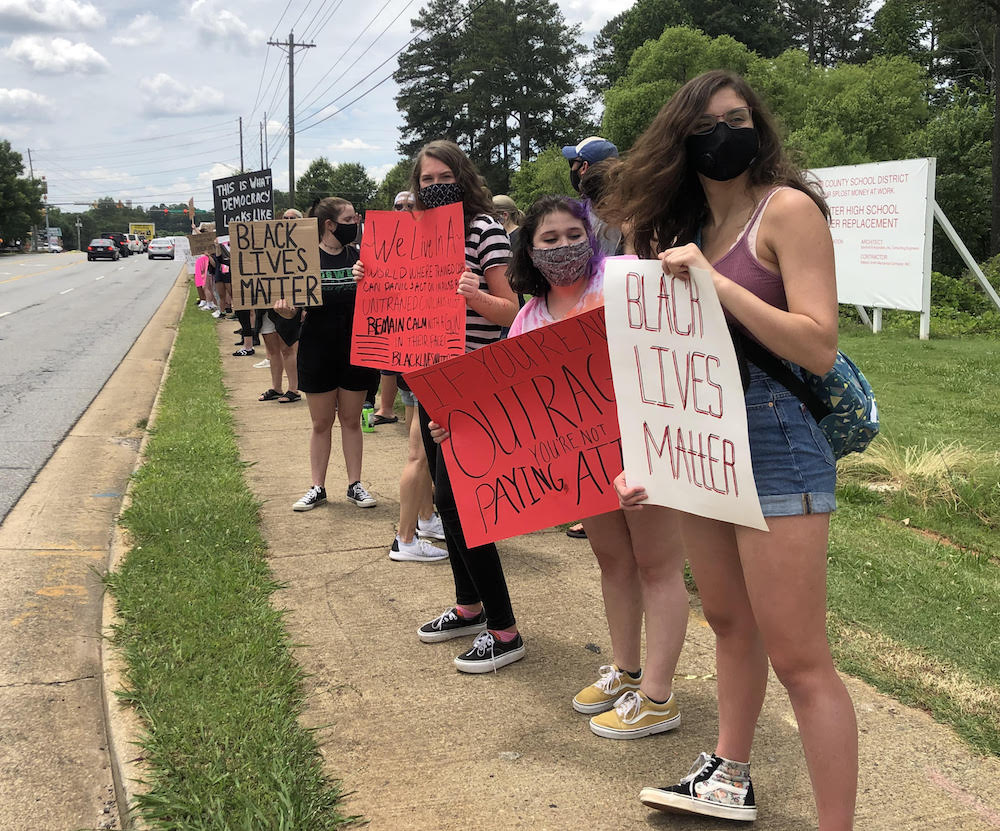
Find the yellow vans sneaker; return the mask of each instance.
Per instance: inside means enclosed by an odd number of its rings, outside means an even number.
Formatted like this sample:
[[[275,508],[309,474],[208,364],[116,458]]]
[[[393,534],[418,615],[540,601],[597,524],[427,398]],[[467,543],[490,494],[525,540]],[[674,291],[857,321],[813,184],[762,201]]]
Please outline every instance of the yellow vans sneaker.
[[[626,692],[639,690],[641,677],[633,679],[630,675],[614,665],[604,665],[599,668],[600,677],[597,681],[581,690],[573,699],[572,706],[578,712],[585,714],[594,714],[603,712],[612,708],[617,700]]]
[[[616,703],[614,709],[591,718],[590,723],[591,731],[600,736],[613,739],[634,739],[675,729],[680,723],[680,714],[673,695],[662,705],[653,703],[642,692],[628,691]]]

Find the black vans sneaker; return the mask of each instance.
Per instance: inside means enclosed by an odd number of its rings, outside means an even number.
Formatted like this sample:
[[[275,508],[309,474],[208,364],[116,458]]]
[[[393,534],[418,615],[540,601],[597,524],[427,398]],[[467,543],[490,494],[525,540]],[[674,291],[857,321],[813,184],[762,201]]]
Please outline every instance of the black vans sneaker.
[[[713,754],[702,752],[687,775],[678,784],[661,788],[644,787],[640,793],[640,801],[648,807],[671,813],[696,814],[740,821],[751,821],[756,819],[757,812],[752,784],[749,775],[749,765],[731,762]]]
[[[426,643],[433,643],[482,632],[486,627],[486,616],[483,610],[474,618],[464,618],[459,615],[456,608],[452,607],[433,620],[426,623],[419,628],[417,633],[420,640]]]
[[[469,673],[484,673],[497,670],[524,657],[525,651],[521,636],[518,633],[512,641],[504,643],[487,630],[477,637],[470,649],[454,659],[454,664],[459,671]]]
[[[298,512],[311,510],[318,505],[327,502],[327,495],[324,487],[313,485],[300,499],[293,504],[293,510]]]

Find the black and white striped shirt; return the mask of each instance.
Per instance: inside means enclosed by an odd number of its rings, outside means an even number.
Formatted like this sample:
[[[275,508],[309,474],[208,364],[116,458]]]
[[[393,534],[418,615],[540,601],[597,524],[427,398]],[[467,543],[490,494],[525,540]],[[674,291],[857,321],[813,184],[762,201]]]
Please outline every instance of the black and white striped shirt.
[[[481,213],[473,218],[465,243],[466,266],[468,270],[479,276],[479,286],[485,293],[490,293],[484,273],[491,267],[508,265],[511,255],[509,237],[501,224],[495,218]],[[469,352],[500,339],[501,326],[490,322],[467,305],[466,312],[466,351]]]

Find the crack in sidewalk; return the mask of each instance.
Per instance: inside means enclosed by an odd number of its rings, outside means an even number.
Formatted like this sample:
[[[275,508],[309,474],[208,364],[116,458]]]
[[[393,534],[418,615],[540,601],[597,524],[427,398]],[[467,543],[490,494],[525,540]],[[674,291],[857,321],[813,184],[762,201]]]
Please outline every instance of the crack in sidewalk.
[[[80,681],[91,680],[96,680],[97,676],[93,674],[92,675],[82,676],[68,679],[52,681],[35,681],[0,684],[0,689],[5,689],[21,687],[46,686],[60,686]]]

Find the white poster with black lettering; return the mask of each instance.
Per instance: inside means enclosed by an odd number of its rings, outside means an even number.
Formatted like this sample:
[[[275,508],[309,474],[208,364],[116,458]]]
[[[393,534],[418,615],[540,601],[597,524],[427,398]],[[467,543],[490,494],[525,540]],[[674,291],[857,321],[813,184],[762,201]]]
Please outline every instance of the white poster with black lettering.
[[[664,274],[659,260],[609,259],[605,265],[605,312],[626,482],[646,488],[650,503],[740,525],[767,530],[758,499],[751,462],[744,397],[740,371],[724,314],[708,271],[692,268],[690,281]]]

